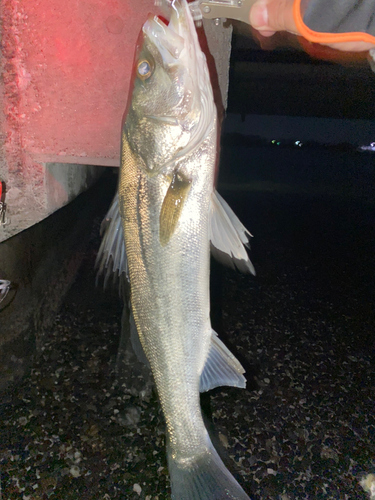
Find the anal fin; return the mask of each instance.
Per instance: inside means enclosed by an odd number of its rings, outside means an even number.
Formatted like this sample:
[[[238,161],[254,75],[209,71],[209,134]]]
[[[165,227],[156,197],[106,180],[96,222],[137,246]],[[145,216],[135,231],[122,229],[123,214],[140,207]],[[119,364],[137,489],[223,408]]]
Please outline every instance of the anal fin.
[[[214,330],[212,329],[211,344],[207,359],[202,373],[200,379],[200,392],[205,392],[220,386],[231,386],[241,388],[246,388],[246,379],[244,376],[245,371],[240,363],[219,338]]]

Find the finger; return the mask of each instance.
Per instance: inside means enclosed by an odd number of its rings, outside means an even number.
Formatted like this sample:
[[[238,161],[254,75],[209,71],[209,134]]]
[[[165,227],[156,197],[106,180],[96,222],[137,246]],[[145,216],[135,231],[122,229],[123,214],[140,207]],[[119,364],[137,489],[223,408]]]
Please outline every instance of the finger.
[[[274,35],[277,32],[268,30],[262,29],[257,30],[260,32],[263,37],[270,37]]]
[[[298,34],[298,31],[294,21],[293,12],[293,0],[258,0],[253,6],[250,12],[250,24],[256,29],[266,36],[270,36],[277,31],[287,31]]]

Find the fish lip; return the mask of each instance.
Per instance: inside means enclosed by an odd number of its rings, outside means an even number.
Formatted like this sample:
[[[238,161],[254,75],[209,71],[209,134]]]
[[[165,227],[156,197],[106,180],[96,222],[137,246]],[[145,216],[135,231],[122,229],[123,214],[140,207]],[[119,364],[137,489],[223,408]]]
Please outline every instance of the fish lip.
[[[143,26],[143,31],[147,34],[156,30],[156,32],[165,34],[168,28],[168,25],[159,17],[155,15],[151,14],[149,14],[147,19]]]
[[[183,31],[181,33],[181,27],[185,17],[184,11],[179,1],[176,2],[173,0],[171,4],[172,10],[168,26],[163,20],[156,16],[150,15],[144,24],[142,29],[143,33],[158,50],[165,64],[176,64],[186,44]]]
[[[149,17],[145,23],[142,29],[144,34],[151,43],[156,47],[162,58],[165,64],[172,64],[177,62],[178,57],[179,53],[177,51],[173,46],[172,38],[170,35],[167,25],[157,17]]]

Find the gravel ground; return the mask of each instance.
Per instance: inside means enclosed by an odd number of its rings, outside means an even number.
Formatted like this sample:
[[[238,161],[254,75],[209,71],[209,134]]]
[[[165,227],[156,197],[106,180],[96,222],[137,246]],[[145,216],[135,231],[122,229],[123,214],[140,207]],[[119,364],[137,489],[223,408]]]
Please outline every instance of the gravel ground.
[[[215,266],[213,304],[215,327],[246,368],[248,380],[247,390],[230,388],[216,389],[201,399],[214,441],[227,466],[254,500],[279,499],[369,499],[360,485],[360,479],[375,471],[374,360],[374,264],[375,222],[370,207],[352,202],[319,198],[303,199],[297,196],[251,193],[227,193],[228,200],[255,235],[252,256],[259,275],[255,278]],[[95,286],[94,262],[99,243],[99,219],[93,225],[91,242],[80,272],[50,333],[50,338],[30,375],[0,406],[0,455],[2,500],[78,499],[86,500],[135,499],[162,500],[171,498],[166,461],[164,423],[155,393],[142,399],[134,395],[130,385],[117,383],[114,369],[120,329],[121,307],[116,289],[105,292]]]

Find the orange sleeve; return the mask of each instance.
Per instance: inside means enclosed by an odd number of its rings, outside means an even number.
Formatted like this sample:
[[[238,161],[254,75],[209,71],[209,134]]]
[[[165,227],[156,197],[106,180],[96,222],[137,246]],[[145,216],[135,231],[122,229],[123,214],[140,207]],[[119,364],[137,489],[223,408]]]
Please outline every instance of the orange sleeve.
[[[293,12],[295,23],[300,34],[309,41],[317,43],[330,43],[346,42],[361,41],[371,43],[375,45],[375,37],[367,33],[361,32],[332,33],[318,32],[311,29],[307,26],[305,24],[302,17],[300,8],[301,0],[294,0]]]

